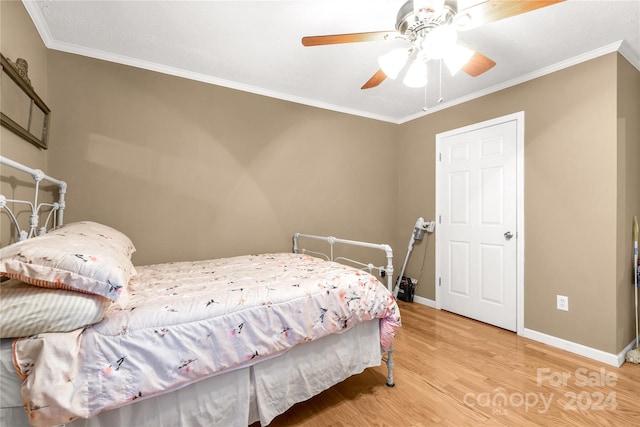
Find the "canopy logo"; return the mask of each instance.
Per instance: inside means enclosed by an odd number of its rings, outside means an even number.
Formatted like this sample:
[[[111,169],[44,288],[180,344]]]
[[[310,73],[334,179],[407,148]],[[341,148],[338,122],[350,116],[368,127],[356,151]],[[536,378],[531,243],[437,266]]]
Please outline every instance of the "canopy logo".
[[[600,411],[617,409],[616,392],[608,390],[617,385],[618,378],[616,373],[600,368],[597,372],[586,368],[579,368],[572,372],[553,371],[549,368],[538,368],[536,374],[536,385],[544,389],[538,392],[529,391],[525,392],[515,391],[510,393],[505,387],[497,387],[492,392],[476,393],[469,392],[464,395],[463,400],[465,405],[472,408],[476,406],[492,409],[494,415],[507,415],[510,408],[523,408],[527,412],[534,410],[539,413],[547,413],[555,401],[563,410],[576,411],[595,410]],[[558,388],[558,392],[548,392],[549,388]],[[576,392],[575,388],[586,388],[582,391]]]

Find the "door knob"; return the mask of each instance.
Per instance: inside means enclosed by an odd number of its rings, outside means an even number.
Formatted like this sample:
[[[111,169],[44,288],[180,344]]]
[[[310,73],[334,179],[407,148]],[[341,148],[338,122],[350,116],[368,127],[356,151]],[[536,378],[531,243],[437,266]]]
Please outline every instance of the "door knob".
[[[508,231],[505,234],[504,232],[504,236],[506,240],[510,240],[513,236],[512,232]]]

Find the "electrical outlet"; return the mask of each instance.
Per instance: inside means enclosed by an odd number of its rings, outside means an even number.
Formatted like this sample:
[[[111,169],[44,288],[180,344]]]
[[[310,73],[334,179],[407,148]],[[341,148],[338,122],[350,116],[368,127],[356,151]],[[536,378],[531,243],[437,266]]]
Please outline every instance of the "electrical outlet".
[[[568,303],[568,298],[567,296],[557,295],[557,309],[560,310],[567,311],[569,310]]]

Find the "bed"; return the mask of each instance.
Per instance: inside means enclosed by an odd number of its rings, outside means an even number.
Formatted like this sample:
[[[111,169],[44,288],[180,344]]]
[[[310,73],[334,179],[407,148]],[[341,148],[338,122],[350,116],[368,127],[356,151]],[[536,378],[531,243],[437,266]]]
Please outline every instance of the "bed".
[[[40,206],[37,201],[25,203],[32,210],[28,230],[22,231],[14,214],[7,214],[15,224],[17,242],[0,249],[0,273],[11,280],[1,282],[0,322],[3,336],[0,346],[0,427],[38,426],[246,426],[256,422],[266,425],[297,402],[304,401],[350,376],[386,361],[388,369],[387,385],[393,386],[393,339],[400,324],[400,313],[391,292],[393,268],[390,246],[296,233],[292,253],[264,253],[212,260],[133,266],[130,258],[136,248],[126,235],[104,224],[87,221],[63,224],[65,183],[1,157],[2,164],[58,185],[61,192],[58,201],[44,205],[44,226],[39,226]],[[388,263],[380,267],[333,254],[336,244],[383,250]],[[301,240],[327,243],[329,255],[301,249]],[[8,211],[14,202],[0,195],[0,208]],[[386,287],[373,274],[387,277]]]

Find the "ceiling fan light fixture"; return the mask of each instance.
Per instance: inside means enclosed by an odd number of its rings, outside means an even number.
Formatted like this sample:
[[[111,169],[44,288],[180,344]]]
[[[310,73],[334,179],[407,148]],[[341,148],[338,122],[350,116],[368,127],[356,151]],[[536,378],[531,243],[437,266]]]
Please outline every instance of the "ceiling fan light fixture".
[[[406,49],[401,48],[397,48],[379,57],[378,62],[382,70],[387,77],[394,79],[398,76],[400,72],[404,67],[407,61],[408,57],[408,53]]]
[[[473,27],[473,19],[469,13],[460,13],[455,16],[452,25],[459,31],[465,31]]]
[[[430,59],[442,59],[457,46],[457,33],[453,27],[449,25],[442,25],[432,29],[425,37],[422,43],[422,48]]]
[[[418,59],[413,60],[408,68],[404,78],[403,82],[407,87],[417,88],[426,86],[427,82],[427,71],[426,64],[421,59],[417,58]]]
[[[471,58],[475,52],[472,50],[463,46],[456,44],[444,57],[443,59],[452,76],[455,75]]]

